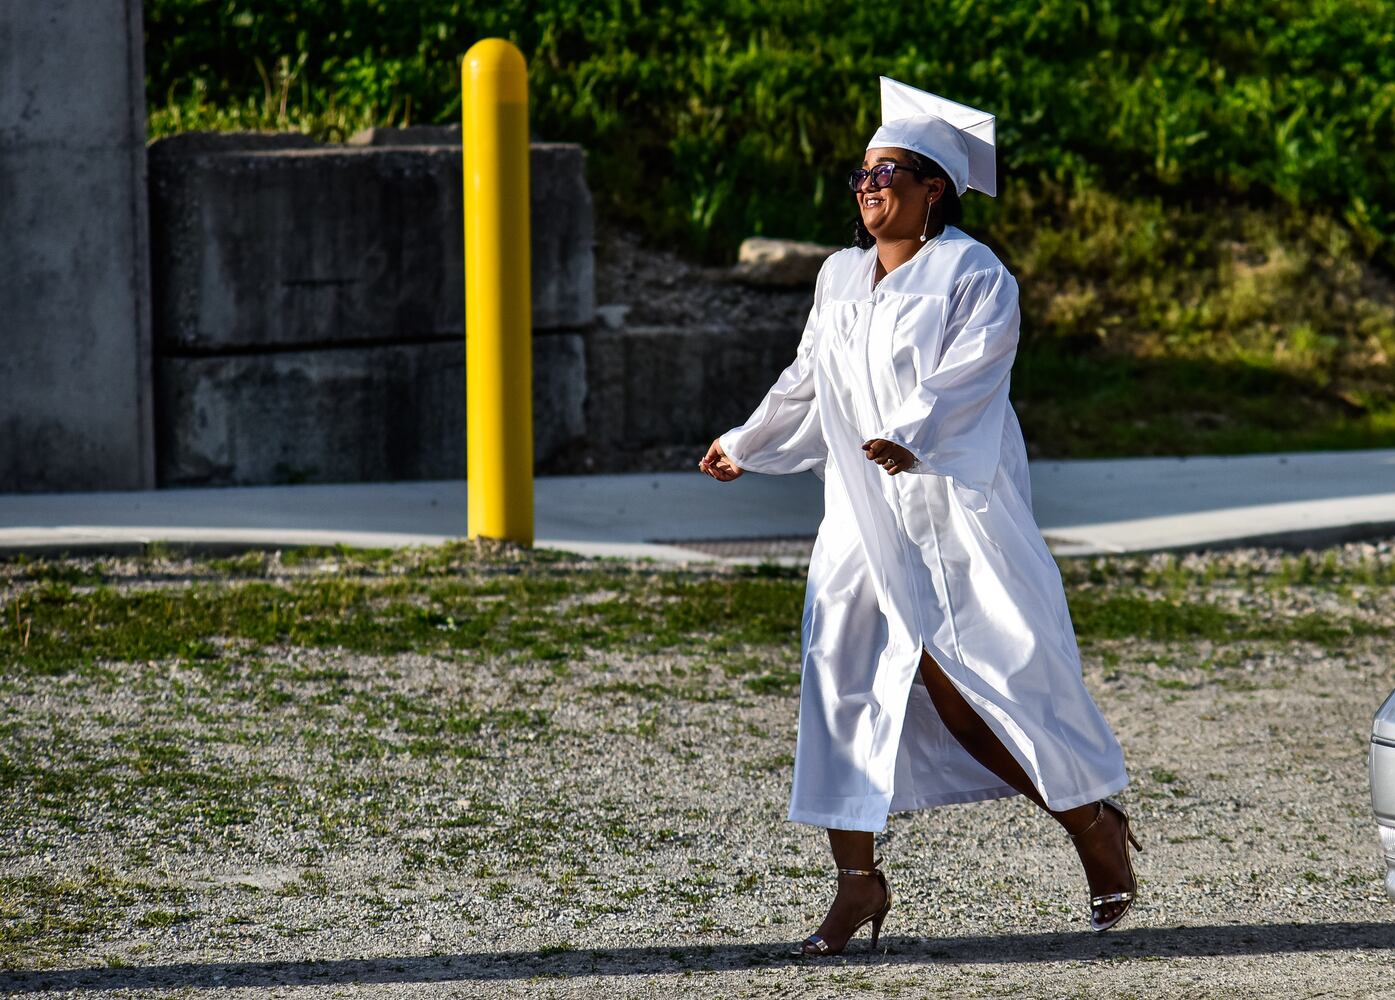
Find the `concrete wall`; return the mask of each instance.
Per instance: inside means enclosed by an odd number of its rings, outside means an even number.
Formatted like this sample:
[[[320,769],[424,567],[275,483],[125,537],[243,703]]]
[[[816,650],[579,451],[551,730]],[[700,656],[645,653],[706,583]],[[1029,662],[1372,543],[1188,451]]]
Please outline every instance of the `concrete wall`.
[[[461,341],[246,354],[162,360],[158,373],[160,412],[169,417],[159,423],[159,447],[164,485],[382,481],[405,479],[457,479],[465,477],[465,358]],[[534,341],[535,441],[550,456],[581,435],[583,425],[583,350],[579,334],[538,336]]]
[[[320,146],[303,137],[186,135],[154,144],[150,150],[159,474],[163,485],[460,478],[466,466],[459,132],[448,129],[379,130],[364,133],[347,146]],[[595,322],[592,218],[579,147],[536,145],[532,148],[534,441],[537,472],[554,473],[690,467],[714,434],[743,420],[797,348],[798,327],[611,328]]]
[[[150,377],[148,258],[145,201],[145,137],[142,32],[139,0],[48,0],[26,3],[6,1],[0,16],[0,491],[136,488],[154,485]]]
[[[160,481],[163,485],[461,477],[465,471],[462,214],[462,186],[458,132],[374,129],[348,146],[321,146],[299,137],[186,135],[156,143],[150,150]],[[536,453],[539,469],[582,436],[586,373],[580,333],[595,316],[592,217],[582,152],[578,146],[536,144],[531,149]]]
[[[802,329],[749,327],[635,328],[598,332],[586,337],[587,388],[584,415],[589,463],[575,471],[606,471],[653,467],[692,467],[715,435],[744,421],[782,370],[794,359]]]

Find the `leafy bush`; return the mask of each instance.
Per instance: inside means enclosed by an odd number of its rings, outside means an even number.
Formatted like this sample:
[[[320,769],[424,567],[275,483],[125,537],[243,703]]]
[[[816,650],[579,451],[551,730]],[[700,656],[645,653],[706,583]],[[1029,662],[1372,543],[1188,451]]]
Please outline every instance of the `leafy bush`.
[[[1001,197],[965,199],[967,229],[988,237],[1018,275],[1023,292],[1023,348],[1014,372],[1014,395],[1035,451],[1053,455],[1184,453],[1395,445],[1395,294],[1380,268],[1395,263],[1395,174],[1383,160],[1395,143],[1395,0],[1131,0],[1005,0],[992,4],[947,0],[933,7],[808,0],[607,0],[145,0],[151,135],[201,128],[296,128],[335,141],[368,124],[455,123],[460,115],[460,58],[477,39],[499,35],[517,42],[529,61],[532,126],[538,137],[583,143],[601,216],[710,260],[730,259],[741,239],[753,233],[847,243],[853,208],[843,181],[878,121],[878,73],[994,111],[999,117]]]
[[[1395,260],[1395,175],[1382,160],[1395,143],[1395,6],[1390,0],[1137,0],[1121,3],[1062,0],[946,1],[932,7],[830,0],[677,0],[673,2],[558,0],[146,0],[148,88],[153,134],[198,127],[294,126],[334,139],[366,123],[454,122],[459,116],[459,59],[475,40],[493,35],[513,39],[529,59],[534,129],[547,139],[581,141],[591,156],[593,186],[608,212],[717,258],[730,254],[740,238],[755,233],[840,240],[850,211],[842,180],[877,122],[877,74],[884,73],[998,113],[1004,187],[1020,180],[1089,181],[1114,192],[1212,194],[1286,203],[1342,218],[1362,251]],[[971,198],[980,219],[994,209]]]
[[[1013,374],[1013,396],[1035,452],[1059,456],[1217,453],[1395,446],[1395,288],[1376,269],[1362,263],[1350,229],[1328,218],[1296,209],[1185,204],[1156,197],[1121,197],[1087,186],[1067,190],[1046,182],[1032,189],[1017,188],[1004,194],[990,236],[1020,282],[1024,340]]]

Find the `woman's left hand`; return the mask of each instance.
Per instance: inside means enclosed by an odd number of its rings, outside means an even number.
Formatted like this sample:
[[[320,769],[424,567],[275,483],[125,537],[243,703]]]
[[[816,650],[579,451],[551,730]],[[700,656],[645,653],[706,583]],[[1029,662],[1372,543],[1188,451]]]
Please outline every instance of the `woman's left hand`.
[[[909,470],[917,464],[917,459],[909,450],[898,444],[882,439],[873,439],[861,444],[867,459],[875,462],[885,470],[889,476]]]

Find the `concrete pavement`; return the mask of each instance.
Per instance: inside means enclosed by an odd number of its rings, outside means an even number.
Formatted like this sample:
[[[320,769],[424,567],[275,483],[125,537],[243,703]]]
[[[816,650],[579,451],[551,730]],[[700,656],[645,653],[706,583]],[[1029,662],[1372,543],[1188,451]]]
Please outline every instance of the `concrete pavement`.
[[[1395,450],[1223,457],[1056,461],[1034,462],[1031,471],[1037,521],[1054,552],[1065,555],[1193,549],[1241,544],[1316,545],[1395,533]],[[466,489],[463,481],[0,495],[0,554],[137,550],[154,541],[207,549],[333,545],[388,547],[437,544],[466,534]],[[620,475],[544,477],[535,481],[536,544],[580,553],[679,561],[711,559],[801,561],[822,515],[822,484],[811,475],[772,477],[749,474],[731,484],[720,484],[694,471]]]
[[[1253,544],[1288,546],[1328,545],[1361,538],[1395,534],[1395,449],[1240,456],[1040,462],[1031,466],[1035,510],[1040,527],[1058,555],[1198,549]]]

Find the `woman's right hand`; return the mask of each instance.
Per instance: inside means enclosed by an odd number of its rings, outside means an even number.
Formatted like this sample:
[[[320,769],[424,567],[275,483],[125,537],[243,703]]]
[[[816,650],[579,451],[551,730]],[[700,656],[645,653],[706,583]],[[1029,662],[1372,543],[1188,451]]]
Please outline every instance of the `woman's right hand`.
[[[714,439],[706,454],[698,463],[700,471],[721,482],[729,482],[741,476],[743,472],[727,455],[721,446],[718,439]]]

